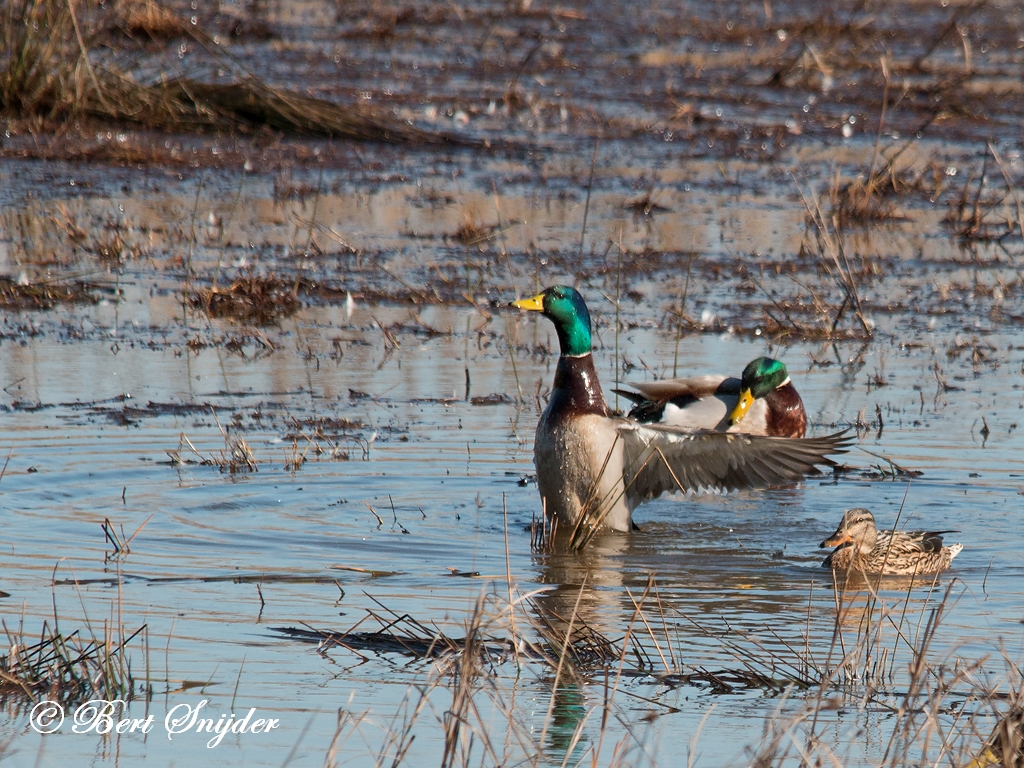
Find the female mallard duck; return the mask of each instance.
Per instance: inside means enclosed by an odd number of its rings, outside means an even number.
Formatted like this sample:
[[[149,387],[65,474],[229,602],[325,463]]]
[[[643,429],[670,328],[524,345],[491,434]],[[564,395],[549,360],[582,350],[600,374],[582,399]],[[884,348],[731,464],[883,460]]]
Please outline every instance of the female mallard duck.
[[[815,465],[835,465],[826,454],[841,452],[849,445],[843,434],[798,440],[714,432],[639,422],[615,416],[605,402],[591,352],[591,327],[589,313],[581,295],[573,288],[556,285],[531,298],[513,302],[512,307],[541,312],[554,323],[561,348],[550,399],[537,427],[534,452],[538,486],[547,515],[562,524],[575,525],[583,519],[619,532],[632,529],[631,512],[644,500],[656,497],[667,491],[731,490],[791,483],[817,471]]]
[[[924,532],[878,531],[872,513],[865,508],[854,508],[845,511],[843,518],[835,533],[821,543],[820,548],[837,547],[821,564],[837,571],[859,571],[864,573],[898,575],[935,574],[948,569],[952,560],[962,549],[961,543],[943,547],[942,534],[953,531]]]
[[[782,362],[766,357],[758,357],[746,366],[740,379],[713,375],[630,384],[637,392],[614,390],[635,403],[628,416],[634,420],[675,426],[781,437],[802,438],[806,433],[807,419],[803,403]]]

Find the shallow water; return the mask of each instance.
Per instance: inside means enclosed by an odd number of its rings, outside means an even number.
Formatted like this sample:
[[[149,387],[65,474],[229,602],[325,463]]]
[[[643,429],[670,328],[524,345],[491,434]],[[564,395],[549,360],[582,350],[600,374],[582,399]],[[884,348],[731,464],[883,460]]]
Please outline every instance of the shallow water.
[[[189,353],[173,342],[149,348],[134,324],[136,311],[173,325],[174,306],[132,304],[130,292],[118,311],[117,353],[112,352],[113,305],[33,317],[40,324],[94,324],[92,338],[67,341],[51,331],[0,345],[9,401],[2,416],[12,455],[3,477],[6,619],[35,629],[56,610],[62,627],[107,623],[148,627],[149,651],[130,646],[134,672],[155,688],[149,703],[137,697],[130,712],[157,713],[157,730],[144,740],[131,733],[112,740],[64,731],[40,741],[21,710],[7,713],[15,765],[82,758],[174,764],[204,755],[204,739],[188,733],[166,742],[159,723],[172,706],[208,700],[215,713],[252,707],[282,721],[271,734],[227,737],[217,748],[220,761],[275,766],[295,747],[297,758],[321,760],[334,734],[337,709],[370,713],[338,756],[359,765],[372,754],[412,683],[426,679],[429,667],[384,654],[318,653],[271,631],[279,625],[345,629],[379,606],[458,633],[481,593],[506,594],[506,559],[517,590],[556,587],[537,600],[548,609],[569,613],[586,583],[579,616],[609,637],[622,636],[650,574],[654,575],[673,652],[688,667],[736,666],[716,632],[728,626],[781,656],[805,643],[819,660],[829,652],[834,600],[816,548],[847,506],[868,505],[884,525],[893,523],[906,494],[903,524],[956,529],[966,548],[935,590],[952,583],[957,600],[936,641],[935,657],[975,658],[1005,649],[1019,658],[1022,565],[1015,551],[1022,477],[1016,455],[1022,352],[1011,348],[1013,335],[988,334],[1000,362],[976,376],[967,360],[941,357],[945,374],[964,388],[937,396],[932,362],[953,336],[935,332],[914,335],[922,347],[837,345],[834,354],[844,361],[864,352],[857,372],[803,363],[832,353],[802,342],[783,351],[819,431],[882,407],[885,424],[862,437],[861,446],[925,474],[910,483],[850,476],[811,480],[799,488],[724,497],[658,500],[637,512],[640,532],[603,539],[582,557],[530,555],[529,521],[539,512],[536,488],[518,481],[532,473],[531,434],[538,414],[535,400],[476,406],[465,398],[465,368],[470,369],[471,395],[517,391],[506,344],[477,347],[474,329],[488,322],[473,308],[425,307],[418,316],[428,326],[470,330],[426,338],[405,332],[392,352],[372,324],[410,315],[406,307],[358,304],[350,319],[336,309],[308,308],[273,332],[281,347],[255,361],[214,348]],[[695,750],[706,763],[742,762],[779,702],[756,691],[714,696],[704,685],[666,686],[642,679],[624,682],[619,703],[627,718],[654,712],[648,756],[663,762],[686,748],[709,710]],[[737,370],[766,346],[726,334],[684,336],[679,352],[688,370]],[[336,440],[348,461],[309,452],[301,470],[288,471],[290,423],[323,416],[350,420],[349,438]],[[171,465],[167,452],[194,458],[182,435],[204,456],[225,448],[219,425],[237,424],[259,462],[259,472],[230,475],[211,466]],[[550,681],[538,671],[499,682],[518,698],[517,715],[536,734],[544,725]],[[620,354],[627,359],[672,360],[675,335],[639,326],[619,334]],[[549,386],[552,361],[517,352],[516,371],[525,393]],[[554,764],[580,713],[602,700],[599,680],[547,739]],[[827,725],[851,765],[863,760],[847,729],[878,714],[855,712]],[[107,518],[129,535],[152,515],[125,555],[110,560],[100,525]],[[415,732],[417,762],[441,752],[443,735],[425,721]],[[546,338],[549,328],[512,316],[508,327],[518,339]],[[602,375],[611,380],[612,333],[606,329],[598,356]],[[918,619],[930,595],[927,583],[910,592],[908,613]],[[884,365],[887,385],[868,391],[865,372]],[[347,339],[338,361],[308,351],[328,349],[337,335]],[[880,460],[855,449],[848,464],[864,470]],[[652,305],[645,300],[628,311],[639,320]],[[983,414],[991,430],[985,442],[978,435]],[[385,572],[377,577],[333,565]],[[502,718],[492,712],[496,735],[503,732]],[[453,578],[447,568],[480,575]]]
[[[1019,237],[956,239],[946,218],[992,144],[1009,179],[1024,174],[1019,124],[1016,6],[982,5],[968,35],[937,47],[926,68],[908,78],[877,142],[883,154],[904,148],[897,216],[844,232],[870,339],[817,341],[843,297],[806,221],[833,189],[873,167],[881,80],[838,60],[867,54],[815,44],[836,78],[803,56],[787,84],[762,81],[794,49],[806,8],[776,2],[771,24],[746,7],[663,8],[655,3],[513,12],[506,2],[471,9],[424,6],[384,34],[359,26],[375,15],[317,3],[265,4],[277,38],[239,41],[231,51],[260,76],[344,100],[364,89],[398,116],[496,143],[487,151],[205,137],[97,136],[96,145],[164,146],[167,163],[113,165],[17,159],[38,137],[15,132],[0,149],[0,273],[35,286],[82,280],[95,301],[38,311],[6,309],[0,329],[0,450],[11,455],[0,480],[3,622],[37,636],[45,621],[93,637],[147,629],[126,647],[137,689],[129,716],[155,719],[150,734],[35,733],[21,700],[9,696],[0,717],[0,753],[9,764],[177,765],[211,756],[227,765],[374,764],[412,735],[406,765],[441,765],[453,682],[448,666],[381,651],[323,650],[274,628],[365,629],[404,615],[459,638],[482,597],[496,637],[507,637],[506,601],[524,595],[515,631],[536,641],[528,616],[571,615],[618,644],[629,635],[646,668],[620,677],[616,662],[554,686],[554,670],[533,660],[496,659],[474,696],[473,763],[571,765],[593,748],[600,764],[746,765],[762,745],[766,726],[790,730],[800,747],[819,689],[723,688],[662,673],[754,669],[782,680],[835,666],[859,635],[855,617],[836,624],[835,596],[818,547],[849,506],[868,506],[883,526],[952,530],[965,549],[937,581],[883,580],[882,675],[872,698],[861,681],[841,676],[814,724],[816,739],[849,767],[882,763],[921,629],[950,589],[928,656],[934,670],[983,669],[946,692],[936,724],[959,734],[961,710],[984,736],[993,720],[974,696],[986,683],[1001,690],[1024,658],[1020,434],[1024,376]],[[529,525],[540,513],[532,462],[533,430],[551,383],[558,343],[548,322],[503,310],[502,304],[556,282],[579,284],[594,314],[597,364],[608,394],[615,382],[708,372],[734,374],[766,352],[785,360],[819,434],[856,424],[859,446],[843,458],[850,471],[769,492],[655,500],[637,511],[638,532],[601,538],[579,557],[531,552]],[[183,294],[252,273],[296,285],[303,307],[257,327],[182,306]],[[268,733],[231,734],[213,749],[194,731],[167,738],[163,717],[206,700],[213,716],[252,709],[281,723]],[[920,95],[964,69],[964,50],[972,56],[973,113],[940,88],[945,109],[917,142],[906,143],[932,107]],[[914,6],[886,43],[905,60],[946,20],[946,11]],[[987,165],[986,220],[1014,222],[1016,199]],[[217,466],[238,436],[251,448],[259,471],[222,472]],[[507,81],[536,40],[544,43],[516,88]],[[101,526],[108,520],[131,549],[116,555]],[[940,759],[921,736],[908,762]],[[866,23],[884,31],[895,21],[876,8]],[[846,313],[838,331],[859,337],[861,327]],[[845,599],[863,608],[868,592],[851,588]],[[641,618],[635,606],[654,578]]]

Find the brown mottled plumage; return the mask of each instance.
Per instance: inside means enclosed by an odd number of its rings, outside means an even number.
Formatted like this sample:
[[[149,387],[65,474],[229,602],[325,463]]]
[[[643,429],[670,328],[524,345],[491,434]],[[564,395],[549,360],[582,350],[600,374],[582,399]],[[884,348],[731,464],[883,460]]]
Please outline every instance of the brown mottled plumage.
[[[820,544],[820,548],[837,547],[821,564],[836,571],[860,571],[865,573],[897,575],[934,574],[946,570],[955,556],[963,549],[961,543],[943,547],[942,534],[953,531],[926,532],[922,531],[878,531],[872,513],[865,508],[853,508],[846,511],[836,532]]]

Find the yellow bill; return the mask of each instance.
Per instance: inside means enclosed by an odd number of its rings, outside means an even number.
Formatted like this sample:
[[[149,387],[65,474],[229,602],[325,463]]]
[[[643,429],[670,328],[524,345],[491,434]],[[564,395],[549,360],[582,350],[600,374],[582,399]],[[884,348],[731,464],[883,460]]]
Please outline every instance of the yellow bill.
[[[737,424],[741,419],[742,420],[754,402],[754,398],[749,388],[741,390],[739,401],[729,415],[729,426]]]
[[[544,294],[542,293],[530,298],[523,299],[512,302],[511,306],[524,310],[543,311],[543,304]]]

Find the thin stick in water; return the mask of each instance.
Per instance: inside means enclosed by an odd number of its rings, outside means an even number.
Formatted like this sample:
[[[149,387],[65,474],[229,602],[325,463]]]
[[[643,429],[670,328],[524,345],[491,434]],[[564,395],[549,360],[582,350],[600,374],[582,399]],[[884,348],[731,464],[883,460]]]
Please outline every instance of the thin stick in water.
[[[580,262],[580,274],[583,274],[582,265],[585,238],[591,195],[592,186],[599,146],[601,142],[597,141],[595,144],[587,187],[587,192],[580,241],[578,258]]]

